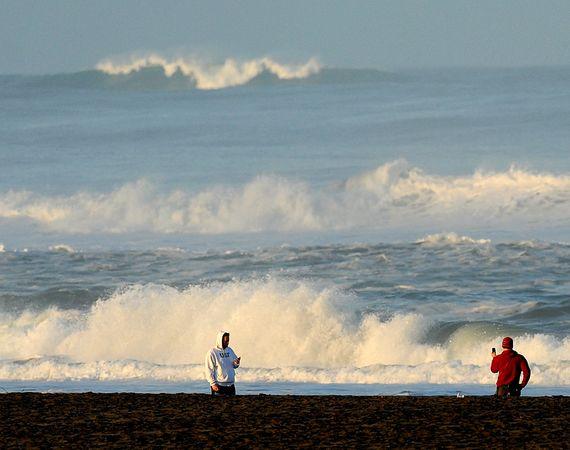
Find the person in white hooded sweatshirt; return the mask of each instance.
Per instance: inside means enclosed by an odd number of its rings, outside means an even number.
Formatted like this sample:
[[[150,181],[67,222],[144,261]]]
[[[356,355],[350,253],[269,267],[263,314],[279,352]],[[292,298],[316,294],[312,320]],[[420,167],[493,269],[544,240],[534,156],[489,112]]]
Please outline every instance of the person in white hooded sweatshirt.
[[[212,395],[235,395],[235,369],[239,367],[241,358],[237,356],[229,346],[229,332],[224,331],[220,331],[217,336],[216,342],[216,346],[208,351],[205,358],[205,370],[206,378],[210,384],[211,392]]]

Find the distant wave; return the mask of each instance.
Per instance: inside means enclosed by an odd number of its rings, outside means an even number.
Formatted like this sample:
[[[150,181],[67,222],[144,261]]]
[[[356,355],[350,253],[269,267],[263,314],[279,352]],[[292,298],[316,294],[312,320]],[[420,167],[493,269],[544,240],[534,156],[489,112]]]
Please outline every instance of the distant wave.
[[[159,90],[213,90],[245,85],[264,85],[292,83],[342,83],[383,81],[396,79],[395,75],[371,69],[344,69],[323,67],[314,57],[301,64],[286,64],[269,57],[265,57],[241,61],[230,57],[220,64],[208,64],[197,59],[185,58],[166,58],[160,55],[153,54],[145,57],[133,57],[125,61],[106,59],[100,62],[91,70],[42,76],[22,77],[3,77],[3,82],[17,83],[22,82],[36,86],[96,89]]]
[[[116,63],[111,60],[106,60],[97,64],[96,69],[104,73],[112,75],[128,75],[139,72],[144,69],[153,68],[161,68],[165,76],[169,78],[177,75],[181,75],[192,80],[196,88],[205,90],[218,89],[246,84],[263,73],[269,73],[281,80],[303,79],[319,72],[321,67],[317,60],[312,58],[304,64],[295,66],[282,64],[268,57],[246,61],[241,63],[234,59],[226,59],[224,63],[219,65],[206,65],[194,60],[179,58],[170,60],[158,55],[151,55],[147,57],[134,59],[124,64]]]
[[[468,176],[441,176],[428,174],[399,159],[324,189],[315,189],[305,182],[271,175],[262,175],[241,186],[214,186],[198,192],[180,191],[162,192],[153,184],[144,180],[126,184],[116,190],[104,193],[80,192],[67,196],[48,196],[26,191],[10,191],[0,194],[0,218],[7,220],[28,220],[47,230],[68,233],[122,233],[141,232],[195,234],[245,233],[271,231],[297,232],[358,229],[363,228],[378,230],[411,227],[415,229],[460,230],[476,226],[479,230],[536,228],[542,226],[567,226],[570,222],[570,175],[539,173],[513,168],[504,172],[477,172]],[[469,242],[468,238],[455,235],[426,236],[423,242],[427,244]]]

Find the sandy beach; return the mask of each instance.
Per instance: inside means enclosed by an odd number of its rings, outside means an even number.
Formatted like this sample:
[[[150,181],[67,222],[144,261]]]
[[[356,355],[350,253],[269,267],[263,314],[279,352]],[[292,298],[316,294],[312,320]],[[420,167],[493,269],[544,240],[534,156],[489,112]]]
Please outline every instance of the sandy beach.
[[[340,396],[238,396],[234,398],[214,398],[200,394],[58,394],[11,393],[0,395],[0,445],[7,448],[44,447],[184,447],[269,447],[273,448],[298,447],[359,447],[395,448],[426,447],[513,448],[567,448],[569,439],[570,401],[569,397],[531,397],[501,401],[491,397],[362,397]]]

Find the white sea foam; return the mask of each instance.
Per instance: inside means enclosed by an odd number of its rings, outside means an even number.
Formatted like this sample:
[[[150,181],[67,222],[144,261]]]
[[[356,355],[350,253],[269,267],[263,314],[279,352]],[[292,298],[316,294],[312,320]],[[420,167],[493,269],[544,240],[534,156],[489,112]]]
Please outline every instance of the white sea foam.
[[[479,365],[463,364],[458,360],[440,363],[427,363],[414,366],[400,365],[378,365],[365,367],[323,368],[299,367],[253,368],[245,366],[238,370],[238,382],[266,383],[277,382],[310,383],[328,384],[332,383],[397,384],[473,384],[492,385],[496,380],[496,374],[490,373],[488,364]],[[204,381],[203,364],[171,365],[162,365],[137,361],[102,361],[82,363],[73,362],[58,358],[41,358],[24,361],[0,361],[0,380],[38,381],[91,380],[102,381],[125,380],[145,380],[173,382]],[[532,386],[568,386],[569,361],[548,365],[532,364]]]
[[[4,253],[5,251],[5,247],[4,245],[0,243],[0,253]]]
[[[483,245],[490,244],[491,241],[487,239],[474,239],[470,237],[466,236],[461,236],[456,233],[450,232],[452,233],[443,233],[428,235],[417,241],[417,243],[428,245],[453,245],[462,244],[479,245]]]
[[[226,59],[222,64],[207,64],[195,58],[167,58],[157,54],[152,54],[142,57],[132,56],[126,62],[107,59],[97,64],[96,69],[111,75],[125,75],[152,67],[161,67],[166,77],[171,77],[176,73],[180,73],[194,80],[197,88],[207,90],[218,89],[245,84],[264,72],[268,72],[283,80],[305,78],[320,71],[321,67],[315,58],[309,59],[306,63],[298,65],[289,65],[280,63],[269,57],[259,58],[241,62],[231,58]]]
[[[208,234],[271,231],[297,231],[342,230],[363,227],[375,229],[415,227],[458,229],[475,226],[480,229],[522,229],[526,226],[534,229],[541,224],[545,226],[566,226],[570,221],[570,175],[539,174],[513,168],[501,173],[476,173],[470,176],[452,177],[429,175],[416,168],[409,167],[403,160],[381,165],[374,171],[353,177],[335,188],[315,189],[305,182],[267,175],[257,177],[241,187],[215,186],[196,193],[179,190],[164,193],[148,181],[140,180],[106,193],[79,192],[69,196],[45,196],[25,191],[10,191],[0,195],[0,217],[9,220],[28,219],[51,231],[75,233],[121,233],[138,232]],[[421,241],[426,244],[483,244],[488,242],[450,233],[428,236]]]
[[[500,347],[503,330],[489,323],[468,324],[457,329],[445,343],[428,343],[425,336],[434,324],[427,318],[417,314],[400,314],[389,317],[375,314],[362,315],[354,310],[355,300],[350,294],[309,283],[268,278],[189,288],[182,290],[156,285],[132,286],[98,302],[87,312],[51,309],[40,312],[28,311],[16,316],[4,314],[0,319],[0,379],[96,379],[103,380],[141,378],[180,381],[201,379],[203,354],[212,346],[218,328],[230,329],[233,348],[244,358],[239,377],[243,381],[301,381],[325,383],[492,383],[494,376],[488,371],[490,347]],[[548,385],[570,385],[570,339],[541,334],[515,336],[516,347],[531,361],[534,383]]]
[[[69,253],[71,254],[76,252],[76,251],[72,246],[65,244],[58,244],[50,246],[49,245],[48,249],[53,252]]]

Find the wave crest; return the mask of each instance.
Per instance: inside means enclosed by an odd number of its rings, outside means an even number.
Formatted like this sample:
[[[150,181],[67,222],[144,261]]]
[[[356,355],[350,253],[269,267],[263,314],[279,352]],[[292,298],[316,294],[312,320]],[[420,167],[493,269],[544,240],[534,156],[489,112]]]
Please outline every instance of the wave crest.
[[[429,235],[423,236],[425,237],[415,242],[418,244],[431,245],[436,246],[441,245],[441,246],[466,244],[467,245],[485,245],[490,244],[491,241],[488,239],[474,239],[470,237],[466,236],[461,236],[456,233],[450,232],[452,233],[441,233]]]
[[[392,383],[492,383],[493,377],[488,368],[490,347],[497,347],[505,331],[514,334],[516,347],[528,358],[533,368],[533,382],[541,384],[570,384],[569,362],[570,340],[543,334],[522,334],[488,323],[465,323],[441,342],[430,341],[428,336],[438,325],[420,314],[398,314],[387,318],[377,313],[362,314],[356,308],[357,303],[351,294],[311,283],[266,278],[262,279],[191,287],[181,290],[159,285],[139,285],[120,290],[107,299],[98,302],[87,311],[50,309],[38,312],[27,311],[19,315],[0,315],[0,379],[54,379],[77,378],[108,379],[149,378],[182,380],[203,378],[202,363],[206,350],[212,346],[218,328],[229,329],[232,334],[232,347],[244,358],[239,380]]]
[[[570,175],[539,174],[513,168],[505,172],[493,173],[476,172],[473,176],[450,177],[430,175],[401,161],[381,165],[376,170],[353,177],[337,186],[319,190],[311,187],[308,183],[269,175],[260,176],[240,187],[215,186],[199,192],[179,190],[164,193],[145,180],[129,183],[109,193],[80,192],[72,195],[47,197],[24,191],[11,191],[0,195],[0,218],[8,220],[27,219],[47,229],[70,233],[117,233],[140,232],[198,234],[243,233],[271,231],[299,232],[354,229],[364,227],[378,230],[412,227],[415,232],[423,229],[456,229],[475,228],[482,230],[501,228],[521,230],[526,226],[536,229],[541,223],[546,227],[567,225],[570,220]],[[484,243],[452,234],[427,236],[423,241],[427,243]]]
[[[226,59],[222,64],[214,65],[207,65],[195,59],[181,58],[168,59],[155,53],[144,57],[133,57],[127,62],[117,62],[110,59],[103,60],[96,65],[97,70],[110,75],[128,75],[148,68],[161,68],[167,78],[179,74],[189,78],[194,82],[197,89],[210,90],[224,88],[246,84],[263,73],[269,73],[281,80],[301,79],[306,78],[317,73],[321,70],[321,66],[315,58],[309,59],[306,63],[297,65],[288,65],[280,63],[268,57],[259,58],[241,62],[231,58]]]

